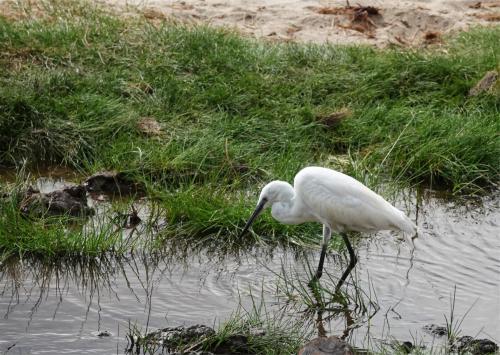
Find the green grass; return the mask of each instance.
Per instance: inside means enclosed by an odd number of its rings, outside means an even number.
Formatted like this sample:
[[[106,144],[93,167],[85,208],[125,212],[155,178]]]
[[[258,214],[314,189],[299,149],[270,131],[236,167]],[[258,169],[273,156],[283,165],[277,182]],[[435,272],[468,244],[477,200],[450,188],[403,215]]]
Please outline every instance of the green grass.
[[[177,344],[169,338],[163,343],[171,347],[176,351],[181,352],[192,350],[209,351],[216,353],[251,354],[281,355],[296,354],[303,344],[309,339],[313,338],[313,327],[305,325],[303,320],[298,321],[282,311],[272,312],[266,308],[263,302],[254,301],[252,307],[247,310],[240,306],[228,319],[217,326],[213,335],[200,339],[194,339],[190,342],[185,344]],[[128,334],[129,339],[135,339],[136,345],[131,350],[139,349],[145,354],[154,354],[165,353],[165,349],[158,342],[158,337],[145,334],[136,326],[130,326]],[[232,337],[240,340],[230,341]]]
[[[119,17],[89,3],[47,0],[36,6],[21,1],[11,5],[15,16],[0,16],[0,166],[18,168],[22,166],[66,165],[86,175],[105,168],[124,171],[147,183],[150,195],[157,198],[168,213],[169,227],[164,236],[195,235],[238,245],[237,233],[254,204],[258,190],[264,182],[277,178],[290,181],[301,167],[313,164],[336,167],[359,178],[372,187],[383,181],[442,184],[456,192],[489,188],[498,183],[500,148],[498,137],[500,109],[499,89],[469,99],[467,92],[486,72],[499,67],[500,49],[500,27],[478,28],[450,40],[444,48],[379,50],[367,47],[293,44],[274,44],[243,38],[232,32],[199,26],[189,27],[166,21],[148,21],[142,15]],[[253,236],[253,243],[279,238],[298,245],[310,244],[321,230],[312,226],[286,228],[266,217],[254,226],[257,234],[266,231],[265,237]],[[29,233],[30,226],[22,221],[9,223],[4,215],[0,230],[3,246],[12,243],[12,235]],[[147,137],[136,128],[140,117],[154,117],[161,125],[164,133],[158,137]],[[347,108],[353,113],[333,128],[321,123],[321,116]],[[64,238],[60,248],[74,250]]]
[[[218,328],[215,336],[204,343],[204,348],[210,349],[223,343],[229,336],[236,335],[243,335],[248,337],[248,344],[247,351],[251,354],[267,354],[271,355],[286,354],[294,354],[308,338],[312,337],[311,330],[304,326],[303,322],[297,322],[285,314],[278,312],[272,313],[261,304],[255,304],[251,310],[238,309],[233,315]],[[262,333],[261,337],[254,333]]]
[[[439,179],[458,187],[478,182],[494,182],[498,177],[499,147],[497,138],[500,96],[489,94],[467,99],[467,91],[486,71],[498,67],[500,51],[500,28],[478,29],[452,40],[447,50],[377,50],[366,47],[319,46],[296,44],[268,44],[241,38],[230,32],[202,27],[189,28],[167,22],[152,24],[141,18],[121,19],[91,6],[70,5],[59,1],[48,1],[46,18],[28,18],[18,21],[0,19],[1,76],[0,107],[1,165],[14,166],[23,158],[34,164],[46,163],[65,164],[87,171],[102,168],[115,168],[145,175],[157,181],[179,182],[194,179],[201,182],[234,179],[247,182],[264,171],[270,176],[290,179],[300,167],[310,164],[322,164],[330,154],[348,151],[357,156],[371,156],[366,166],[379,169],[393,178],[403,176],[416,180]],[[144,137],[136,129],[137,120],[144,116],[154,117],[164,126],[165,136],[155,139]],[[348,106],[354,114],[335,129],[327,129],[317,121],[317,115],[335,111]]]
[[[29,218],[20,214],[19,209],[20,195],[11,190],[12,196],[0,199],[0,246],[0,261],[14,255],[26,255],[35,256],[47,260],[54,260],[61,257],[70,257],[74,258],[99,256],[105,253],[118,256],[128,253],[132,248],[141,242],[146,246],[147,236],[143,240],[135,235],[125,238],[120,227],[103,216],[98,216],[84,224],[78,219],[69,216],[53,217]]]

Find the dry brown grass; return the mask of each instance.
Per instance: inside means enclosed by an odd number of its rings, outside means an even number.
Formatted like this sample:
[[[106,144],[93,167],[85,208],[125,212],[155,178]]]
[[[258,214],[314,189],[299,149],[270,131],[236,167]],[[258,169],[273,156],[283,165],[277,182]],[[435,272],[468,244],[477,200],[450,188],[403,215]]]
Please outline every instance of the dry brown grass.
[[[500,21],[500,13],[489,13],[485,14],[474,14],[475,17],[482,19],[487,21],[494,22]]]

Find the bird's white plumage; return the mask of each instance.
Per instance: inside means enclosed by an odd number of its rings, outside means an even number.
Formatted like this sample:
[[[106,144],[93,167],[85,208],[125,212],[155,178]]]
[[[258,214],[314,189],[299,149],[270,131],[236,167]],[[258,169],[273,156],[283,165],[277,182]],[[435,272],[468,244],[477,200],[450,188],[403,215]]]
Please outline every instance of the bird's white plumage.
[[[357,262],[357,258],[345,232],[349,231],[366,232],[373,232],[381,230],[392,230],[401,231],[412,234],[416,232],[416,226],[404,213],[393,206],[382,197],[355,179],[349,176],[334,170],[318,167],[308,167],[301,170],[295,177],[293,188],[289,183],[282,181],[273,181],[269,183],[262,189],[256,209],[243,229],[242,235],[246,232],[257,216],[267,207],[272,207],[272,216],[277,220],[286,224],[297,224],[307,222],[318,222],[323,224],[323,235],[322,250],[317,271],[311,282],[317,281],[321,277],[327,248],[332,231],[340,233],[350,254],[350,263],[340,278],[335,291],[338,291]]]
[[[366,232],[372,232],[380,230],[400,230],[410,233],[414,233],[416,228],[412,221],[401,211],[396,208],[379,195],[355,179],[349,176],[334,170],[318,167],[306,167],[296,175],[294,182],[294,189],[297,194],[296,198],[300,199],[307,209],[315,214],[319,222],[330,226],[332,230],[339,232],[349,231]]]

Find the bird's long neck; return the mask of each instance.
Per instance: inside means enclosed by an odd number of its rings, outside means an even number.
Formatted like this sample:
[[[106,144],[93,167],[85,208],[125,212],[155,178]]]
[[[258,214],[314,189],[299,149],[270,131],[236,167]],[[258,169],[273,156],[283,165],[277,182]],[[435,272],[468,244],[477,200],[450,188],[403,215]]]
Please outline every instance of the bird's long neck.
[[[284,224],[298,224],[306,222],[311,221],[311,217],[302,207],[301,201],[295,197],[290,200],[286,201],[275,202],[272,206],[271,214],[275,219]]]

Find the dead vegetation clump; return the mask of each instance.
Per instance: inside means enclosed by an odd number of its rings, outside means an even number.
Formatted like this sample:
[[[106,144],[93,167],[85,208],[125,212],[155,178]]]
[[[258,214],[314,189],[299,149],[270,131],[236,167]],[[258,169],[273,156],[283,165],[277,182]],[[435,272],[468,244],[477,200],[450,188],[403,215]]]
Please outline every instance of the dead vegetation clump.
[[[287,35],[292,36],[297,32],[301,31],[302,29],[302,27],[294,25],[291,25],[286,31]]]
[[[373,36],[372,32],[377,26],[370,17],[374,16],[378,16],[380,14],[378,9],[374,7],[369,6],[365,7],[360,5],[358,8],[354,8],[354,11],[352,15],[351,21],[352,29],[356,30],[360,32],[369,34],[369,36]]]
[[[468,6],[469,8],[476,9],[492,7],[500,7],[500,2],[489,2],[485,3],[481,2],[477,2]]]
[[[127,82],[123,87],[122,91],[122,95],[126,97],[132,97],[136,95],[151,95],[155,92],[154,91],[153,87],[149,84],[145,82]]]
[[[142,11],[143,16],[146,18],[146,19],[154,21],[161,21],[167,19],[167,16],[160,10],[153,8],[147,8]]]
[[[158,136],[162,135],[162,128],[160,124],[159,124],[157,120],[151,117],[143,117],[137,122],[137,127],[139,131],[147,136]]]
[[[329,114],[323,115],[318,115],[317,118],[317,122],[318,122],[329,128],[333,128],[338,126],[341,122],[342,121],[352,116],[352,112],[349,108],[345,108],[338,111]]]
[[[432,44],[441,43],[442,41],[442,35],[440,32],[436,31],[427,31],[423,36],[423,40],[424,44]]]
[[[499,73],[495,70],[491,70],[493,71],[488,71],[483,77],[474,87],[469,90],[468,96],[476,96],[484,92],[487,92],[492,90],[496,83],[498,79]]]
[[[472,4],[467,7],[474,9],[478,9],[482,7],[482,3],[481,2],[477,2],[477,3]]]
[[[3,1],[0,1],[0,16],[10,21],[17,21],[32,18],[46,19],[50,17],[48,13],[47,9],[44,8],[42,3],[32,0],[28,0],[20,2],[11,0],[7,0]]]
[[[490,12],[488,13],[475,13],[471,16],[473,16],[480,19],[491,22],[495,22],[500,21],[500,12]],[[500,2],[498,1],[496,2],[479,2],[469,5],[468,7],[472,9],[485,9],[488,11],[492,11],[487,9],[489,8],[500,7]]]
[[[327,15],[343,15],[348,17],[349,21],[347,24],[338,24],[337,26],[345,29],[354,30],[365,34],[372,38],[374,37],[373,31],[377,26],[372,18],[380,16],[380,11],[378,8],[371,6],[366,6],[359,5],[355,6],[335,7],[330,7],[310,8],[317,13]]]
[[[319,14],[330,15],[343,15],[347,13],[349,9],[350,8],[344,7],[322,7],[320,8],[314,7],[309,8]]]
[[[369,16],[373,16],[380,15],[380,11],[378,8],[371,6],[366,6],[359,5],[352,7],[353,6],[345,7],[310,7],[308,8],[320,14],[331,15],[348,15],[355,19],[365,15],[362,14],[365,13]]]
[[[491,22],[496,22],[500,21],[500,13],[489,13],[487,14],[474,14],[475,17]]]

